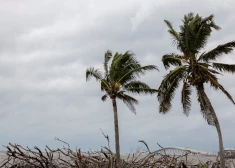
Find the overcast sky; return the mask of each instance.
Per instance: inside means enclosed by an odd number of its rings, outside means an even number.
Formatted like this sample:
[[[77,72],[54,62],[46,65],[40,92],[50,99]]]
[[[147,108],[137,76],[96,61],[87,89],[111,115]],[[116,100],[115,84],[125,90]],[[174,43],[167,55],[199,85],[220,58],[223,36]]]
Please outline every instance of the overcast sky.
[[[198,13],[204,17],[214,14],[216,23],[223,29],[213,32],[205,50],[211,49],[220,44],[235,40],[235,13],[234,8],[235,0],[199,0],[195,1],[179,0],[122,0],[118,1],[110,0],[42,0],[38,1],[28,0],[0,0],[0,118],[0,145],[6,145],[10,142],[43,148],[47,145],[53,148],[61,147],[63,145],[53,139],[57,137],[70,143],[72,147],[79,147],[85,150],[98,150],[107,143],[101,132],[100,128],[110,136],[111,144],[114,150],[113,114],[111,101],[101,102],[100,84],[93,80],[86,82],[85,77],[85,70],[89,67],[94,67],[102,69],[103,57],[106,50],[110,49],[113,53],[117,51],[123,53],[129,50],[135,53],[138,60],[144,65],[152,64],[157,65],[161,72],[151,72],[141,79],[156,89],[167,72],[162,65],[161,58],[163,54],[177,52],[176,47],[172,45],[172,39],[167,32],[167,28],[163,21],[165,19],[171,21],[177,30],[184,15],[190,12]],[[207,125],[200,112],[196,97],[193,95],[193,106],[189,117],[184,116],[180,102],[180,95],[177,91],[171,112],[165,115],[159,114],[158,109],[158,102],[156,96],[138,96],[140,103],[137,107],[137,115],[132,114],[122,102],[118,102],[121,152],[132,152],[141,145],[137,140],[145,140],[149,145],[152,151],[158,149],[157,142],[164,146],[180,146],[209,152],[218,151],[217,133],[215,127]],[[224,140],[224,146],[228,148],[235,147],[235,113],[234,106],[220,91],[216,92],[208,87],[206,91],[211,100],[220,121]],[[221,82],[228,91],[235,97],[235,76],[226,74],[219,77]],[[235,64],[235,52],[232,54],[224,56],[221,61]]]

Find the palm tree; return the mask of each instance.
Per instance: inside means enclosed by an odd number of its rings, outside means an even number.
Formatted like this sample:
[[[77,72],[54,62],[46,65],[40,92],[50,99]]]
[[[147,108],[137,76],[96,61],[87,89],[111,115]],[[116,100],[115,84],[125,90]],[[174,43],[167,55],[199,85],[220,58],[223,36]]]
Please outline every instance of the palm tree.
[[[145,83],[138,80],[137,81],[137,77],[144,75],[146,71],[155,70],[158,68],[155,65],[141,66],[139,62],[135,59],[134,54],[128,51],[124,54],[118,53],[118,52],[114,54],[110,67],[109,62],[112,57],[112,53],[108,50],[104,56],[104,74],[97,69],[93,68],[88,68],[86,71],[86,81],[93,77],[100,82],[101,86],[101,91],[105,92],[101,99],[104,101],[109,97],[112,101],[114,116],[114,123],[115,139],[116,155],[116,159],[117,167],[120,167],[120,156],[119,135],[118,120],[117,105],[116,100],[118,99],[122,100],[133,113],[137,112],[134,106],[139,103],[135,98],[128,95],[127,93],[142,94],[153,94],[157,92],[157,90],[151,88]]]
[[[179,33],[175,30],[170,22],[166,20],[165,21],[169,29],[168,31],[173,38],[173,42],[181,53],[181,54],[172,53],[164,55],[162,59],[165,68],[167,69],[171,66],[176,66],[164,78],[159,86],[158,99],[160,104],[159,107],[159,112],[165,114],[170,110],[172,106],[171,102],[175,95],[175,90],[180,86],[182,86],[181,99],[181,103],[183,107],[183,111],[187,116],[191,108],[191,100],[190,98],[193,87],[196,91],[198,99],[203,117],[207,120],[208,124],[216,127],[219,139],[220,157],[220,163],[222,168],[225,167],[223,144],[222,135],[218,119],[209,98],[205,92],[204,85],[208,83],[213,89],[222,91],[233,104],[235,103],[232,97],[219,82],[217,76],[218,75],[224,72],[233,73],[235,72],[235,65],[221,63],[217,63],[216,60],[225,54],[231,53],[235,45],[235,40],[218,46],[210,51],[206,52],[201,51],[206,45],[207,41],[211,34],[212,29],[219,30],[220,28],[213,20],[214,16],[213,15],[203,18],[197,14],[196,16],[192,13],[184,16],[183,23],[180,27]]]

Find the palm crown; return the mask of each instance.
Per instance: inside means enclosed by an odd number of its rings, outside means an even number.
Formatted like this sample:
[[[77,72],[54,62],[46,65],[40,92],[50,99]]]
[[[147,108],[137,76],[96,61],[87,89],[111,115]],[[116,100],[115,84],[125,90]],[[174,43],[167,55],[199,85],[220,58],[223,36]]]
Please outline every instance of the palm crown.
[[[87,69],[86,74],[86,79],[88,80],[92,77],[101,82],[101,91],[107,92],[101,98],[104,102],[109,96],[112,100],[117,98],[123,101],[128,107],[132,112],[136,112],[134,105],[139,103],[136,99],[128,95],[127,93],[142,94],[152,94],[157,92],[157,90],[151,88],[145,83],[136,79],[145,73],[147,71],[158,69],[155,65],[141,66],[139,62],[135,59],[134,54],[129,51],[123,54],[119,53],[115,53],[115,54],[109,67],[109,62],[112,57],[112,53],[108,50],[104,56],[104,73],[95,68],[91,68]]]
[[[224,72],[235,73],[235,65],[225,64],[221,63],[217,63],[216,60],[224,54],[227,54],[231,52],[235,46],[235,41],[229,42],[225,44],[220,45],[208,52],[200,52],[205,46],[210,35],[213,29],[218,30],[221,28],[215,24],[213,20],[213,15],[208,16],[210,17],[203,18],[198,15],[194,16],[193,13],[190,13],[184,17],[182,26],[180,26],[180,31],[176,32],[173,28],[172,24],[166,20],[165,21],[169,29],[168,31],[171,35],[173,37],[173,41],[177,48],[183,54],[177,54],[173,53],[164,55],[162,59],[164,65],[167,70],[171,66],[175,66],[175,69],[171,70],[164,78],[159,88],[158,98],[160,103],[160,112],[165,113],[169,111],[172,105],[171,102],[174,97],[175,91],[179,86],[182,81],[183,84],[181,94],[181,101],[183,108],[184,112],[187,116],[190,110],[191,104],[190,96],[192,91],[192,87],[196,87],[198,99],[200,105],[202,114],[210,125],[214,125],[214,121],[210,114],[210,110],[206,104],[206,100],[202,94],[202,89],[204,92],[204,84],[209,83],[211,87],[217,90],[221,90],[235,105],[235,103],[232,97],[224,88],[219,82],[217,76],[219,73]]]

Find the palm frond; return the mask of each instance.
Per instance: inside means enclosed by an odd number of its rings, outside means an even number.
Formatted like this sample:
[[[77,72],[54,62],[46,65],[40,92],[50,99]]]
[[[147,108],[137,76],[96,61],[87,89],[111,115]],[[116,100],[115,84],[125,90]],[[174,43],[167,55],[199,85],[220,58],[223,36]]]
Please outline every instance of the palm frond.
[[[134,94],[154,94],[158,92],[158,90],[149,88],[141,88],[135,87],[137,88],[130,88],[126,90]]]
[[[110,82],[107,81],[102,79],[101,82],[101,91],[104,91],[108,93],[109,95],[111,93],[111,89]]]
[[[169,54],[163,55],[162,60],[163,64],[165,68],[166,69],[167,69],[171,66],[169,65],[177,66],[181,66],[181,56],[173,53]]]
[[[214,28],[216,30],[220,30],[221,28],[217,25],[215,24],[214,19],[213,21],[214,16],[212,13],[211,15],[207,17],[202,20],[204,22],[208,22],[209,20],[210,26],[210,27]]]
[[[233,73],[235,72],[235,64],[230,64],[216,63],[212,63],[213,68],[214,68],[222,72],[226,72]]]
[[[115,74],[114,73],[118,67],[119,60],[122,55],[123,54],[119,54],[121,53],[116,52],[113,57],[110,68],[110,73],[109,71],[110,75],[110,76],[114,76],[111,74]]]
[[[94,68],[93,66],[92,68],[88,68],[86,71],[86,81],[90,80],[91,77],[94,77],[97,81],[101,81],[102,79],[102,74],[99,70]]]
[[[121,55],[119,62],[118,60],[119,66],[119,67],[123,67],[129,63],[139,64],[139,63],[135,58],[135,54],[130,51],[125,52],[122,56]]]
[[[213,19],[213,15],[210,15],[209,17],[202,19],[202,18],[198,16],[198,19],[192,24],[195,26],[193,32],[193,38],[192,36],[193,41],[192,46],[194,49],[194,53],[198,53],[200,49],[204,47],[206,45],[207,41],[211,34],[213,28],[217,30],[217,28],[215,24],[214,23]]]
[[[106,101],[108,97],[108,94],[106,94],[102,96],[101,99],[102,101]]]
[[[178,67],[173,70],[172,70],[165,76],[160,85],[159,88],[167,88],[173,80],[179,76],[182,76],[186,70],[186,66],[184,65],[182,65]]]
[[[134,106],[135,105],[139,104],[138,103],[138,101],[134,98],[130,96],[123,93],[121,93],[117,95],[117,98],[123,101],[130,110],[132,112],[135,114],[136,114],[136,110]]]
[[[109,61],[112,57],[112,52],[109,50],[108,49],[104,56],[104,69],[106,74],[110,73],[108,71],[108,63]]]
[[[224,87],[220,84],[215,76],[216,75],[210,74],[212,73],[207,73],[206,75],[208,80],[209,80],[210,83],[213,88],[217,90],[218,89],[220,89],[227,97],[234,105],[235,103],[232,97],[228,92],[228,91],[224,89]]]
[[[126,65],[131,62],[132,63],[138,64],[138,62],[135,58],[135,56],[134,58],[135,54],[129,51],[127,51],[127,52],[123,54],[116,52],[112,61],[111,65],[111,69],[123,68]]]
[[[165,77],[162,81],[160,87],[159,85],[158,94],[158,98],[159,104],[160,102],[159,109],[160,113],[167,113],[170,109],[172,105],[171,102],[174,97],[175,93],[175,91],[179,85],[180,81],[183,79],[186,67],[185,66],[181,66],[176,68],[165,76]]]
[[[210,37],[212,30],[212,28],[216,30],[218,30],[221,28],[217,25],[216,25],[213,19],[214,17],[214,15],[211,15],[205,18],[200,17],[197,15],[198,16],[195,22],[193,23],[194,27],[193,35],[194,43],[191,45],[194,47],[195,51],[195,53],[198,53],[201,48],[205,47],[206,44],[209,37]]]
[[[216,76],[208,71],[204,71],[204,76],[208,81],[209,82],[211,87],[216,90],[218,89],[218,80]]]
[[[177,46],[177,50],[178,48],[182,53],[183,51],[184,55],[190,55],[189,52],[190,54],[189,45],[189,41],[191,38],[189,33],[188,26],[187,24],[182,25],[184,26],[180,26],[180,30],[181,30],[179,34],[180,36],[181,41],[179,46]]]
[[[181,40],[179,46],[177,48],[187,56],[191,56],[190,53],[192,50],[190,49],[194,49],[191,46],[192,36],[191,25],[193,24],[189,24],[193,21],[194,18],[194,14],[192,13],[188,13],[190,14],[184,15],[184,19],[181,21],[183,21],[183,25],[180,26],[180,30],[179,35]]]
[[[223,54],[227,54],[232,52],[233,48],[235,48],[235,41],[231,41],[233,42],[229,42],[225,44],[217,46],[217,47],[212,50],[201,55],[198,60],[201,61],[208,62],[212,60],[216,60],[218,58]]]
[[[119,78],[118,83],[122,83],[124,84],[128,82],[133,79],[134,80],[136,79],[133,77],[143,75],[145,74],[145,72],[153,70],[158,70],[158,68],[154,65],[148,65],[146,66],[142,66],[138,68],[128,71],[124,71],[126,72],[122,73],[122,76]]]
[[[150,88],[146,83],[139,81],[132,81],[128,83],[129,84],[124,85],[124,89],[128,92],[130,92],[136,94],[153,94],[157,92],[157,90],[155,89]]]
[[[172,25],[168,20],[164,20],[164,21],[167,25],[169,29],[168,32],[172,35],[173,39],[173,42],[177,44],[178,46],[181,40],[179,35],[174,29]]]
[[[205,64],[201,63],[198,63],[198,68],[204,72],[207,72],[205,71],[209,72],[208,71],[210,72],[214,74],[221,74],[219,72],[213,69],[209,68],[210,66],[210,65],[206,63]]]
[[[197,14],[195,17],[193,13],[189,13],[189,14],[184,16],[183,23],[184,24],[180,26],[180,32],[178,33],[180,41],[177,46],[177,50],[178,49],[183,52],[185,56],[191,57],[195,57],[195,53],[196,54],[206,45],[207,41],[211,34],[212,30],[213,29],[218,30],[219,28],[215,23],[213,20],[213,15],[211,15],[205,18],[203,18]]]
[[[110,76],[114,81],[118,81],[125,73],[137,68],[141,67],[141,66],[137,60],[136,60],[134,56],[135,56],[134,53],[129,52],[131,51],[128,51],[124,54],[122,54],[116,53],[112,62],[110,69]]]
[[[125,64],[122,63],[119,69],[115,71],[119,73],[116,73],[114,79],[117,80],[118,80],[124,76],[122,75],[124,75],[134,70],[141,68],[141,65],[136,61],[133,59],[128,60]],[[136,73],[136,74],[133,73],[129,75],[129,78],[132,79],[137,79],[135,78],[140,77],[141,74]]]
[[[184,81],[182,90],[181,95],[181,102],[183,107],[183,111],[186,116],[188,116],[189,113],[191,108],[191,101],[190,97],[191,93],[191,87],[186,81],[185,83]]]
[[[194,13],[192,12],[191,12],[186,15],[184,15],[184,19],[183,22],[186,23],[190,22],[194,17]]]

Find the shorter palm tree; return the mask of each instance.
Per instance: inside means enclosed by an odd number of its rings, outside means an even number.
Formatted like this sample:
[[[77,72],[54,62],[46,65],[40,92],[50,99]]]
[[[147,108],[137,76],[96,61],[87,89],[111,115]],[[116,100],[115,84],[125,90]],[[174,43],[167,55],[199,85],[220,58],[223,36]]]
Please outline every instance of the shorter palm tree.
[[[104,56],[104,74],[97,69],[93,68],[88,68],[86,72],[86,81],[93,77],[100,82],[101,86],[101,91],[105,92],[101,99],[104,101],[109,97],[112,101],[114,116],[114,123],[115,139],[116,155],[117,167],[120,167],[120,152],[119,139],[118,116],[116,99],[122,100],[133,113],[137,113],[135,108],[134,105],[138,104],[138,102],[135,98],[128,95],[127,93],[142,94],[153,94],[157,92],[157,90],[151,88],[145,83],[141,81],[137,80],[137,77],[144,75],[146,71],[155,70],[158,68],[153,65],[143,66],[135,59],[134,54],[128,51],[123,54],[117,52],[113,57],[111,51],[108,50]],[[112,56],[113,58],[110,67],[108,64]]]

